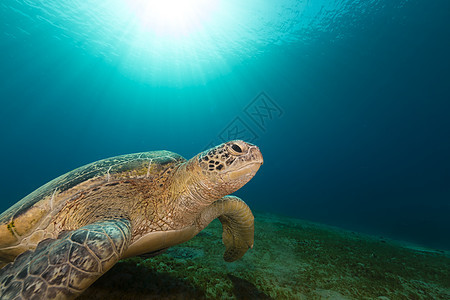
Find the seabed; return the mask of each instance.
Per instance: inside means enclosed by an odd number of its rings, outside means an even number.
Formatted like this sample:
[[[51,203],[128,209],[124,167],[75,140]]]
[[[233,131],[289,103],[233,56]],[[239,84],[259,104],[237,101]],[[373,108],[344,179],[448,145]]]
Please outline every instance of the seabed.
[[[222,258],[224,247],[221,240],[222,226],[217,219],[191,241],[170,249],[163,254],[149,259],[132,258],[121,261],[86,291],[80,299],[288,299],[450,299],[450,256],[448,252],[406,246],[397,242],[296,219],[257,213],[255,217],[255,244],[242,259],[232,263],[225,263]]]

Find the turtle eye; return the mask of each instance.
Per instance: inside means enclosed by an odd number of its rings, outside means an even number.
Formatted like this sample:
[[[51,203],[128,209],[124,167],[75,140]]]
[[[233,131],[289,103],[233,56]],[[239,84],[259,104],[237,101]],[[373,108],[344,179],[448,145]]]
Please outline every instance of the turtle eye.
[[[232,143],[229,145],[230,149],[229,147],[231,154],[237,155],[239,155],[243,154],[243,150],[241,146],[235,143]]]
[[[236,141],[232,141],[227,143],[227,147],[229,154],[237,156],[243,155],[247,153],[248,149],[249,149],[247,144],[245,142],[238,140]]]
[[[231,146],[233,150],[239,153],[242,153],[242,149],[236,144],[232,144],[232,146]]]

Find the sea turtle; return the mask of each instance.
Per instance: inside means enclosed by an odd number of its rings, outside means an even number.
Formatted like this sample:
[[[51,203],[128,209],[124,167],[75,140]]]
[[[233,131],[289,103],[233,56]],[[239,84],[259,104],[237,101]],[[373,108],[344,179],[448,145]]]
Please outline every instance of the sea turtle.
[[[224,259],[229,262],[239,259],[253,246],[254,228],[254,218],[248,206],[238,197],[227,195],[239,189],[253,177],[264,161],[258,147],[240,140],[228,142],[204,151],[187,161],[180,155],[167,151],[146,152],[119,156],[98,161],[76,169],[51,181],[30,194],[0,215],[0,268],[0,299],[72,299],[80,294],[122,258],[143,255],[156,255],[168,248],[191,239],[217,217],[221,221],[223,228],[222,238],[226,248]]]

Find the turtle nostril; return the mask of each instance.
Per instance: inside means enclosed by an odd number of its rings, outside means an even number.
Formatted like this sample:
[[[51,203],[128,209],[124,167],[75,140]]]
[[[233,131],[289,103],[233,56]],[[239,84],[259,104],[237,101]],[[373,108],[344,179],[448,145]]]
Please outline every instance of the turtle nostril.
[[[241,147],[240,147],[236,144],[232,144],[231,148],[235,151],[239,153],[242,153],[242,151]]]

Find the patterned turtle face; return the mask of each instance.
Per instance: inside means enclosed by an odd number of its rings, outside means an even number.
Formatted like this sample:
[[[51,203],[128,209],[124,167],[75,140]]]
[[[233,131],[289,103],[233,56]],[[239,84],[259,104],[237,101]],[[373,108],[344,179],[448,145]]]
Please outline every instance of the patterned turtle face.
[[[220,181],[224,183],[234,190],[238,189],[248,182],[256,173],[263,162],[262,154],[257,146],[238,140],[225,143],[203,152],[198,157],[198,161],[203,173],[214,181]]]

